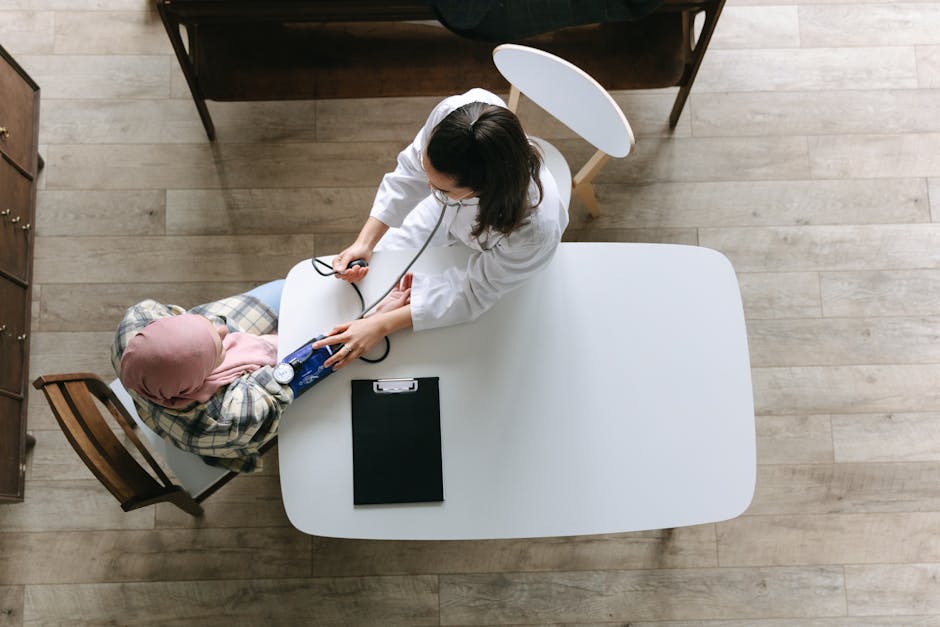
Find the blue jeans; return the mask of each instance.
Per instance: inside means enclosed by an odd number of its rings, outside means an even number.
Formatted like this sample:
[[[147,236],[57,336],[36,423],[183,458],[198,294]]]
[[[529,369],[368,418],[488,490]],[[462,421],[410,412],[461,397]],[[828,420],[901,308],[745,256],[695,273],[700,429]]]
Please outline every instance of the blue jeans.
[[[275,315],[279,317],[279,312],[281,295],[285,281],[285,279],[279,279],[257,286],[245,294],[255,297],[274,311]]]

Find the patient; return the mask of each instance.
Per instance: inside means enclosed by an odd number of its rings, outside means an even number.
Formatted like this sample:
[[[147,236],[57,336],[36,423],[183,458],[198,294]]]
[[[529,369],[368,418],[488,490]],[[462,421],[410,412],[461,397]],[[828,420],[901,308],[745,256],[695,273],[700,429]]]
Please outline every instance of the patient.
[[[142,421],[156,433],[179,448],[201,456],[206,463],[238,472],[254,472],[262,469],[260,449],[276,435],[281,414],[294,397],[290,387],[274,381],[273,368],[277,362],[277,325],[283,279],[260,286],[248,292],[195,307],[187,312],[182,307],[145,300],[129,308],[117,330],[112,348],[112,365],[133,400]],[[408,303],[410,292],[397,288],[378,306],[377,311],[387,311]]]
[[[200,455],[207,463],[239,472],[253,472],[261,469],[260,448],[275,436],[282,411],[293,399],[290,389],[275,382],[271,373],[277,361],[277,319],[283,279],[260,286],[249,292],[195,307],[188,312],[178,306],[146,300],[129,308],[118,328],[112,348],[112,365],[133,399],[142,421],[159,435],[181,449]]]

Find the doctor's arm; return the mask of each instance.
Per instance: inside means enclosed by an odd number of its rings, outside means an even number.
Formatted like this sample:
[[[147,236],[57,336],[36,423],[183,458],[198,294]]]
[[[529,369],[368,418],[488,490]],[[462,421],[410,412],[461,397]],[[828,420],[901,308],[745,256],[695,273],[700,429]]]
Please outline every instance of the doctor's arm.
[[[502,297],[522,285],[549,263],[557,247],[557,239],[553,237],[523,245],[503,247],[473,254],[464,268],[452,267],[439,274],[416,274],[411,301],[412,325],[416,331],[448,326],[474,320],[486,311]]]
[[[338,370],[352,363],[359,357],[366,353],[384,337],[393,333],[398,330],[411,327],[411,316],[410,305],[406,305],[395,310],[356,320],[339,325],[331,329],[329,337],[319,342],[321,346],[327,344],[343,344],[352,350],[340,350],[323,364]],[[316,343],[313,348],[319,348]]]
[[[395,170],[384,175],[378,189],[368,218],[355,242],[335,257],[332,264],[338,278],[353,282],[362,279],[369,269],[360,267],[346,269],[349,263],[357,259],[370,260],[374,247],[390,227],[400,227],[405,218],[429,193],[427,177],[422,164],[422,154],[432,129],[449,110],[445,101],[434,110],[411,143],[398,154]]]
[[[327,345],[342,344],[344,347],[327,360],[324,365],[339,370],[370,350],[384,337],[404,328],[412,327],[410,306],[411,288],[413,275],[409,272],[402,280],[376,308],[374,313],[362,318],[336,326],[330,330],[327,337],[313,344],[314,349]]]
[[[355,242],[337,255],[332,262],[333,269],[337,272],[336,277],[351,282],[360,281],[366,274],[369,268],[360,266],[348,267],[351,262],[361,258],[368,262],[371,258],[375,246],[381,238],[388,231],[389,226],[376,218],[370,216],[362,228]]]

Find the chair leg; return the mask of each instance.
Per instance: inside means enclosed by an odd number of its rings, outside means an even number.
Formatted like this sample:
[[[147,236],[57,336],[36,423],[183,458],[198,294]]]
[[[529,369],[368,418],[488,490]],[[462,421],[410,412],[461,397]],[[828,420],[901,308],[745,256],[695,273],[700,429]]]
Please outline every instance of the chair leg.
[[[585,206],[591,218],[595,218],[599,217],[600,213],[596,197],[593,186],[589,181],[572,188],[572,194],[578,198]]]
[[[201,505],[194,500],[190,495],[182,491],[170,495],[169,501],[187,513],[195,517],[200,517],[204,515],[204,511]]]
[[[588,210],[590,217],[597,218],[600,214],[596,198],[592,184],[593,179],[600,171],[610,158],[610,156],[602,151],[598,150],[572,179],[572,194],[576,196],[583,201]]]
[[[518,113],[518,108],[521,92],[515,85],[511,85],[510,90],[509,97],[507,103],[507,108],[514,113]]]
[[[121,504],[123,511],[130,511],[163,502],[168,502],[175,505],[187,513],[195,517],[201,517],[204,513],[203,508],[184,490],[178,486],[172,486],[153,496],[145,498],[135,498]]]

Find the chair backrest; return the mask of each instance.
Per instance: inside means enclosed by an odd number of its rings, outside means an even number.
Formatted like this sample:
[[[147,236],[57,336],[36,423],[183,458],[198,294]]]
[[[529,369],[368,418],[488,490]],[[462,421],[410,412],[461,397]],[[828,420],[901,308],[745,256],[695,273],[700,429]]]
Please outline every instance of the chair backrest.
[[[593,180],[611,157],[621,158],[627,156],[635,143],[634,134],[623,112],[607,91],[593,78],[575,65],[551,53],[518,44],[502,44],[493,50],[494,63],[499,71],[512,85],[507,105],[510,110],[517,111],[520,92],[595,147],[597,151],[572,178],[567,168],[555,167],[552,172],[560,189],[570,183],[570,189],[564,193],[576,195],[583,201],[592,217],[596,217],[600,214],[593,186]],[[552,146],[547,164],[551,167],[565,161],[557,149]],[[568,171],[569,179],[565,182],[563,169]],[[569,199],[563,198],[567,210]]]
[[[547,141],[537,137],[530,137],[529,139],[538,146],[540,152],[543,158],[544,164],[552,175],[558,186],[559,199],[566,211],[569,209],[572,190],[571,183],[572,177],[569,165],[562,154],[557,148]]]
[[[154,455],[164,463],[165,467],[171,470],[178,484],[198,502],[208,496],[234,475],[231,471],[221,467],[207,464],[196,454],[182,450],[163,438],[151,429],[140,417],[133,400],[118,378],[108,384],[117,399],[123,406],[127,414],[131,416],[136,424],[136,431],[144,444]],[[276,440],[276,436],[270,443]]]
[[[598,82],[580,68],[553,54],[530,47],[514,44],[502,44],[493,50],[494,63],[502,75],[517,89],[563,124],[604,153],[616,158],[625,157],[630,151],[635,142],[633,132],[621,108]]]
[[[33,383],[35,388],[43,391],[58,422],[70,443],[91,471],[121,504],[122,508],[127,511],[162,501],[170,501],[193,515],[199,515],[203,512],[197,502],[179,486],[173,483],[135,433],[134,421],[109,387],[98,377],[89,373],[68,374],[39,376]],[[119,424],[146,464],[146,468],[134,457],[122,441],[117,437],[96,403],[97,398],[108,410],[114,421]]]

